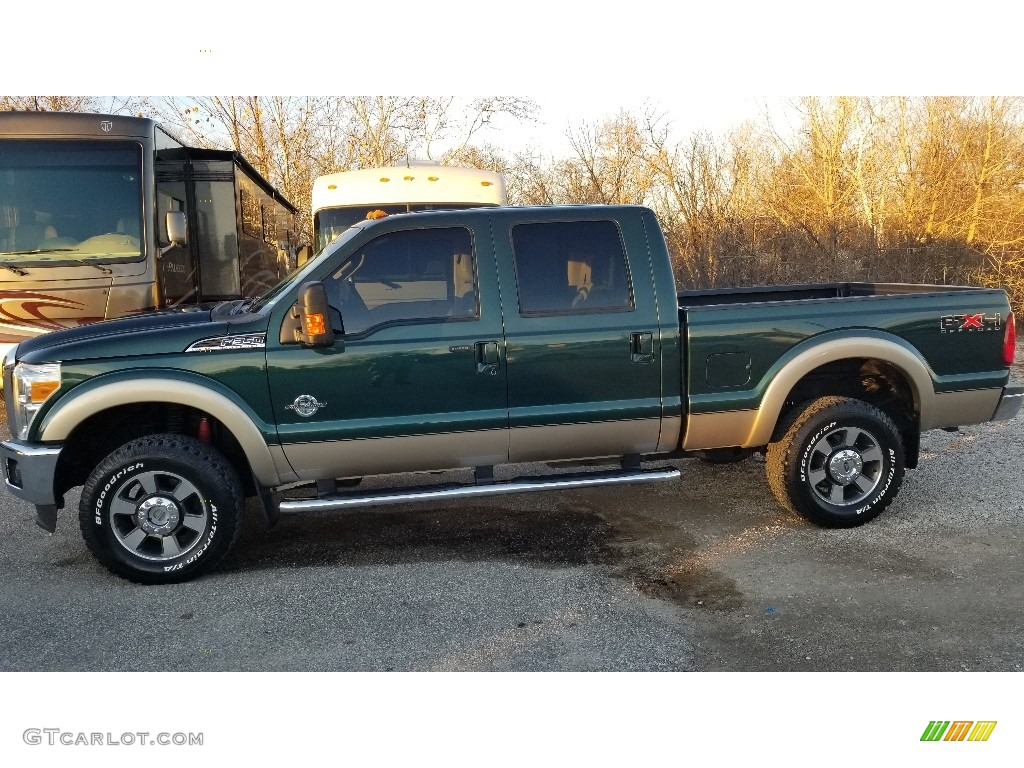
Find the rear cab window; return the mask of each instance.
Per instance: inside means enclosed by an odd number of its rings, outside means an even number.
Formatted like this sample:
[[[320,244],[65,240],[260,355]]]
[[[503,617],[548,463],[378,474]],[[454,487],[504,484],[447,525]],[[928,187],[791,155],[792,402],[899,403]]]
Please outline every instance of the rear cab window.
[[[521,316],[633,311],[634,299],[626,255],[621,234],[615,221],[591,221],[524,223],[513,226],[511,232],[518,291],[519,311]]]

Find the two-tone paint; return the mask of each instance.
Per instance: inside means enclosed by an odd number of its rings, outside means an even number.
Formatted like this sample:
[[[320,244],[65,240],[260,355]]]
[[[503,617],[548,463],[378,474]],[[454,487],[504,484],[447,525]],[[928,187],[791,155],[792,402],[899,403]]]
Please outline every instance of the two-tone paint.
[[[30,364],[61,361],[62,383],[34,419],[26,440],[5,443],[2,455],[73,441],[83,425],[132,404],[178,405],[209,415],[233,436],[247,461],[240,469],[265,489],[302,481],[525,462],[650,455],[671,456],[681,450],[765,446],[793,396],[814,374],[843,361],[873,361],[903,386],[914,430],[973,423],[1016,413],[1020,394],[1008,390],[1001,333],[942,333],[948,315],[1009,316],[1006,294],[998,290],[917,286],[842,285],[677,293],[665,244],[653,212],[637,206],[562,206],[406,214],[357,225],[261,301],[222,305],[214,310],[168,311],[50,334],[21,344],[16,359]],[[339,334],[330,347],[304,347],[290,330],[301,285],[325,279],[372,239],[401,230],[458,226],[470,230],[477,265],[478,315],[425,322],[388,322],[358,335]],[[511,231],[520,223],[614,221],[626,254],[633,303],[627,311],[533,315],[520,312]],[[56,504],[63,487],[59,477],[51,482]],[[825,380],[825,392],[852,382]]]
[[[828,365],[854,360],[875,361],[890,365],[910,389],[919,430],[969,425],[991,419],[1010,375],[1002,357],[1003,325],[1010,312],[1004,292],[961,287],[855,284],[680,294],[680,319],[686,330],[688,403],[685,449],[726,446],[757,447],[767,444],[790,394],[801,380]],[[978,315],[1003,318],[1001,323],[992,322],[984,333],[952,334],[947,332],[950,309],[967,305]]]

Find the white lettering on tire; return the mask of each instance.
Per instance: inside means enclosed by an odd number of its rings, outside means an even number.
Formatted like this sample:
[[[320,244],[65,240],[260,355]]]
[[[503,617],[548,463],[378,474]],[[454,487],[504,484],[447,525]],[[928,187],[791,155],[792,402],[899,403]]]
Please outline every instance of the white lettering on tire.
[[[98,496],[95,505],[95,516],[94,520],[96,525],[102,525],[101,509],[106,496],[114,484],[120,479],[124,477],[130,472],[144,468],[142,461],[137,463],[126,467],[120,470],[111,476]]]
[[[868,511],[876,505],[885,495],[890,487],[895,475],[895,461],[896,457],[895,450],[891,448],[889,450],[889,471],[886,483],[877,496],[864,506],[854,511],[858,515]]]
[[[800,482],[807,482],[807,466],[810,454],[815,446],[824,434],[830,431],[836,426],[837,422],[833,422],[819,430],[808,442],[800,461]]]
[[[164,566],[164,571],[166,572],[180,569],[187,565],[191,564],[200,558],[209,547],[216,535],[218,518],[216,505],[210,502],[211,520],[209,534],[201,547],[186,560],[169,566]]]

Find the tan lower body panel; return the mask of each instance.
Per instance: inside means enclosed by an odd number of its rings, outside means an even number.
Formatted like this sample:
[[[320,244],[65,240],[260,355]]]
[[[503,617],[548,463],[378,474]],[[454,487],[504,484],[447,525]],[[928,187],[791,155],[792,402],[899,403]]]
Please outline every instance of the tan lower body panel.
[[[657,448],[658,453],[670,452],[679,448],[679,444],[682,427],[682,416],[667,416],[662,419],[661,432]]]
[[[299,478],[292,469],[288,461],[283,448],[279,445],[268,446],[271,458],[278,475],[281,484],[286,484],[296,482]]]
[[[300,480],[313,480],[408,472],[441,470],[501,464],[508,461],[508,439],[506,430],[484,431],[306,443],[284,445],[284,452]]]
[[[934,399],[935,405],[932,413],[934,423],[922,424],[922,430],[946,427],[963,426],[987,422],[993,417],[1003,389],[984,389],[936,394]]]
[[[686,450],[694,450],[729,447],[756,447],[747,444],[757,422],[760,411],[754,410],[736,411],[694,414],[690,414],[682,447]]]
[[[661,419],[641,419],[637,420],[515,428],[511,430],[509,460],[515,463],[522,462],[551,461],[653,453],[658,449],[661,426]]]
[[[660,419],[516,428],[510,434],[500,430],[294,444],[283,446],[284,453],[300,481],[407,472],[442,470],[523,462],[594,458],[656,452],[658,447]]]
[[[695,450],[735,446],[756,448],[767,443],[774,429],[774,424],[765,423],[761,410],[738,411],[694,414],[689,415],[683,446],[684,450]],[[1000,398],[1002,389],[984,389],[936,394],[933,399],[933,406],[929,411],[931,421],[921,424],[921,431],[946,427],[954,427],[987,422],[992,419]]]

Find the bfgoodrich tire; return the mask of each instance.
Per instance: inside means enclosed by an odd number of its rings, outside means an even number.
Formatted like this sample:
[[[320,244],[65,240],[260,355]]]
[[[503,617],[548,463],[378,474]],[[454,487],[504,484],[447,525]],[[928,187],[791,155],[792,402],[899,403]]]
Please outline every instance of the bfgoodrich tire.
[[[240,533],[244,497],[236,471],[216,449],[194,438],[172,433],[139,438],[110,453],[92,472],[82,491],[79,513],[80,526],[87,545],[97,559],[113,573],[135,582],[149,584],[176,583],[197,577],[215,568],[235,543]]]
[[[836,528],[858,526],[878,516],[893,500],[902,482],[905,470],[903,441],[899,431],[888,415],[867,403],[853,398],[825,397],[810,402],[795,410],[781,426],[782,437],[769,445],[766,455],[766,471],[770,487],[782,505],[819,526]]]

